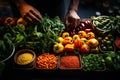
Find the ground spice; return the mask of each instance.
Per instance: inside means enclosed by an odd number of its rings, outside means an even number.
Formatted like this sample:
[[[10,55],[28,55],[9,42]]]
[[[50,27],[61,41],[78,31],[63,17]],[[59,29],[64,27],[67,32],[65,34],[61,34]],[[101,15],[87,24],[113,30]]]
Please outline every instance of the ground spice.
[[[19,64],[23,64],[21,65],[26,64],[27,64],[31,62],[33,59],[33,55],[30,53],[24,53],[20,55],[19,55],[17,59],[17,63]]]
[[[61,69],[70,68],[80,68],[81,66],[79,57],[76,55],[69,55],[65,56],[62,56],[60,60],[60,67]]]

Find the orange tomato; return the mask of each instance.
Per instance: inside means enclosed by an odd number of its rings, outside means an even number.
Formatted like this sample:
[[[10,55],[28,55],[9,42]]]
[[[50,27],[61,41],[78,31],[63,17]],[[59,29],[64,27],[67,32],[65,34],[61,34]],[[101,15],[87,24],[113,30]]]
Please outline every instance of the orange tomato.
[[[87,36],[86,32],[84,31],[79,31],[78,34],[80,38],[86,38]]]

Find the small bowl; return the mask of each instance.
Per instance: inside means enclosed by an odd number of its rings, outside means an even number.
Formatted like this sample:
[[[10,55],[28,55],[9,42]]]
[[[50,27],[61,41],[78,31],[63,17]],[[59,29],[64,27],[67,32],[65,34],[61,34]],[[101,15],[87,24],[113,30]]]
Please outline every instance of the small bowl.
[[[37,56],[35,64],[35,68],[38,70],[46,70],[44,71],[53,70],[57,70],[58,68],[58,56],[57,56],[53,54],[48,53],[44,53],[42,54],[38,56]]]
[[[93,25],[94,33],[95,31],[96,35],[100,36],[102,35],[106,35],[112,30],[110,29],[111,30],[106,30],[102,29],[97,26],[95,26],[95,24],[96,20],[93,20]],[[108,18],[110,16],[99,16],[95,18],[100,18],[100,19],[104,18]]]
[[[81,58],[80,54],[74,54],[76,53],[71,54],[67,53],[69,54],[63,54],[59,56],[59,63],[58,61],[59,64],[58,65],[59,69],[64,70],[81,70],[82,66]],[[71,57],[74,56],[74,57],[77,56],[78,58],[79,64],[77,64],[77,65],[73,67],[74,63],[72,61],[64,61],[64,65],[65,63],[66,62],[66,64],[71,64],[72,66],[65,65],[63,67],[61,64],[61,59],[65,56]],[[67,59],[70,60],[72,58]],[[64,57],[64,59],[65,59],[65,58]],[[76,59],[77,59],[77,58],[76,57]]]
[[[33,67],[35,62],[36,56],[35,52],[31,50],[27,49],[24,49],[20,50],[17,52],[16,53],[14,56],[14,61],[16,65],[16,67],[21,68],[28,68]],[[28,53],[33,55],[32,61],[31,59],[28,63],[24,64],[18,63],[17,59],[18,61],[18,57],[21,57],[19,56],[26,53]],[[22,58],[20,59],[23,59],[23,55]],[[26,58],[25,55],[24,57]]]

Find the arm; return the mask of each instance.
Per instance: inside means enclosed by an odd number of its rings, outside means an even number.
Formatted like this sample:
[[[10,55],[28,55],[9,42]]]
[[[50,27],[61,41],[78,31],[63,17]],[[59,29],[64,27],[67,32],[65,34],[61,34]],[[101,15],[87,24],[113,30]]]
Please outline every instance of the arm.
[[[77,11],[78,9],[79,4],[79,0],[71,0],[71,1],[70,5],[69,10],[73,10]]]
[[[23,0],[12,0],[15,4],[20,12],[21,16],[23,17],[25,21],[32,23],[37,23],[42,21],[42,16],[39,11],[32,6],[28,4],[28,3]]]
[[[68,12],[66,15],[66,21],[65,22],[66,26],[70,26],[69,25],[71,22],[73,27],[77,27],[79,24],[80,18],[77,13],[79,4],[79,0],[71,0],[71,1]]]

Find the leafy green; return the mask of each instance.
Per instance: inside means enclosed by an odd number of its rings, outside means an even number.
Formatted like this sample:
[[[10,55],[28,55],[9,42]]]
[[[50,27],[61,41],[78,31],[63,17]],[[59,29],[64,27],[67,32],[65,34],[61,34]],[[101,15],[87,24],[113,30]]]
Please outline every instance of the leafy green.
[[[83,55],[82,57],[82,61],[83,69],[86,71],[100,71],[105,69],[105,62],[102,56],[103,55],[97,54],[90,54],[86,55]]]

